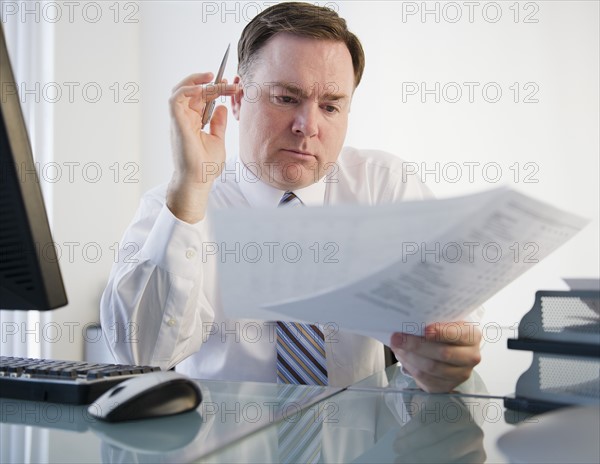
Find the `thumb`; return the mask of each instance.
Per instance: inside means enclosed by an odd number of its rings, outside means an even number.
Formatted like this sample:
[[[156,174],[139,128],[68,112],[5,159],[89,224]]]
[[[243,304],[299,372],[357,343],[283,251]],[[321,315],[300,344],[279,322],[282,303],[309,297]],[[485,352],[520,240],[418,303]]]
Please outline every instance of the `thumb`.
[[[210,134],[224,140],[225,136],[225,132],[227,124],[227,108],[223,105],[216,107],[213,113],[210,123]]]

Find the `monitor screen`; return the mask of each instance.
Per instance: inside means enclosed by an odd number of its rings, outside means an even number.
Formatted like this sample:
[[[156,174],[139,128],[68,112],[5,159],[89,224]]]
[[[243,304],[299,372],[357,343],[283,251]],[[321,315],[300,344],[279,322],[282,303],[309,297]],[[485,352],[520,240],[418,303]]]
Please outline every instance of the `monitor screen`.
[[[12,71],[3,30],[0,23],[0,309],[45,310],[53,309],[68,304],[56,253],[50,230],[38,177],[36,173],[32,152],[19,100],[18,87]]]

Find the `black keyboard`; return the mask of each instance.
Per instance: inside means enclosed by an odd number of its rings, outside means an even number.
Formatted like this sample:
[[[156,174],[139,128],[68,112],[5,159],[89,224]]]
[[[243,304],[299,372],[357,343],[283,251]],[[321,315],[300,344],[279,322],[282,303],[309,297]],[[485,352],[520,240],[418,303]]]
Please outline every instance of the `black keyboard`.
[[[6,398],[72,404],[89,404],[115,385],[131,377],[161,370],[157,367],[110,364],[99,364],[82,362],[10,357],[0,356],[0,398]]]

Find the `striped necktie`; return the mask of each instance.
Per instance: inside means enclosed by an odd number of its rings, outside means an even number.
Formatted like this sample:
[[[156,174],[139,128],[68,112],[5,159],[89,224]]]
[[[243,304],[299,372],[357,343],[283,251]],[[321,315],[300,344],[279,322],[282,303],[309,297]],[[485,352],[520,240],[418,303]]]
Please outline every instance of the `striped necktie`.
[[[327,377],[324,336],[321,330],[315,325],[293,322],[286,322],[278,321],[276,325],[277,337],[277,375],[278,383],[312,385],[327,385]],[[298,207],[303,205],[300,199],[292,192],[286,192],[279,203],[279,207]]]
[[[320,390],[313,387],[301,387],[294,385],[280,385],[281,389],[277,394],[280,401],[280,407],[283,411],[302,409],[292,415],[284,415],[283,419],[278,425],[278,440],[279,462],[283,464],[316,463],[320,461],[322,446],[322,429],[325,418],[325,410],[318,402],[307,408],[302,407],[312,401],[312,397],[319,394]]]

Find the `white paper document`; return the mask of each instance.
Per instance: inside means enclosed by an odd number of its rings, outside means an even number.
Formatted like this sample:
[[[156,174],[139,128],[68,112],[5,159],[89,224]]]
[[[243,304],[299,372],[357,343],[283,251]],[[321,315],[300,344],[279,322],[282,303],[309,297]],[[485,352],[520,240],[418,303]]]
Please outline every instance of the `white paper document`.
[[[264,209],[229,209],[212,212],[215,242],[204,245],[203,257],[217,260],[222,303],[228,317],[235,319],[288,320],[322,324],[334,323],[339,329],[374,336],[386,344],[393,332],[421,333],[428,323],[461,320],[502,288],[564,243],[585,226],[587,220],[507,188],[498,188],[483,193],[450,199],[417,201],[373,206],[346,206]]]

